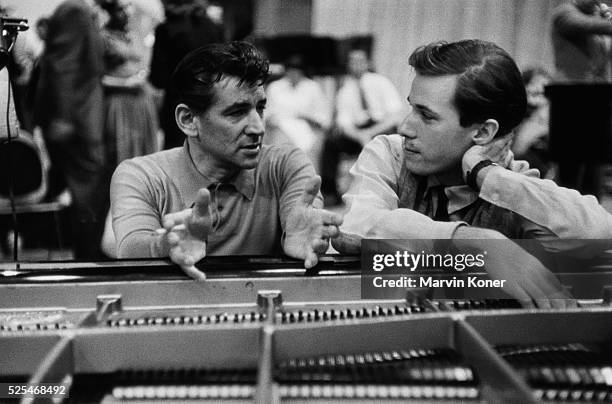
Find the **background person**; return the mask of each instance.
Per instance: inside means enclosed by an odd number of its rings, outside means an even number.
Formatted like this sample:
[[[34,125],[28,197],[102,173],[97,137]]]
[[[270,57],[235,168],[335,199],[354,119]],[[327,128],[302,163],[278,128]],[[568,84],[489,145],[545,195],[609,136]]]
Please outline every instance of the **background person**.
[[[104,257],[99,248],[108,204],[109,177],[106,170],[104,135],[104,104],[102,84],[103,68],[103,42],[100,33],[100,16],[103,12],[94,0],[66,0],[60,4],[49,19],[46,46],[40,61],[40,75],[36,92],[35,123],[41,127],[53,169],[60,173],[72,196],[71,219],[75,259],[92,260]],[[65,187],[54,185],[60,192]]]
[[[606,4],[597,0],[574,0],[563,3],[554,10],[552,21],[552,37],[555,68],[555,81],[562,83],[587,84],[612,82],[612,52],[611,45],[612,27],[611,14]],[[569,160],[559,162],[558,182],[563,186],[576,189],[583,193],[600,196],[602,187],[602,180],[601,166],[593,162],[578,162]],[[569,133],[564,136],[576,136],[580,134]]]
[[[155,30],[155,40],[152,51],[149,80],[154,87],[164,91],[163,99],[160,112],[160,123],[164,132],[165,148],[168,149],[182,145],[184,138],[183,134],[176,125],[174,117],[174,101],[167,90],[172,73],[180,61],[191,51],[204,45],[224,41],[223,27],[210,19],[207,13],[208,2],[200,0],[167,0],[164,5],[166,20],[157,26]]]
[[[330,125],[330,105],[318,83],[306,76],[304,62],[300,55],[292,55],[285,64],[285,73],[283,77],[269,84],[266,91],[268,98],[266,121],[269,142],[277,142],[288,141],[301,149],[307,154],[318,172],[324,136]]]
[[[330,205],[336,204],[340,202],[337,183],[338,169],[341,154],[357,155],[365,144],[375,136],[382,133],[394,133],[401,119],[402,101],[398,91],[388,78],[380,74],[369,71],[370,61],[366,52],[360,48],[349,51],[347,65],[348,74],[344,77],[343,82],[336,96],[334,129],[326,140],[323,151],[322,160],[323,192]]]

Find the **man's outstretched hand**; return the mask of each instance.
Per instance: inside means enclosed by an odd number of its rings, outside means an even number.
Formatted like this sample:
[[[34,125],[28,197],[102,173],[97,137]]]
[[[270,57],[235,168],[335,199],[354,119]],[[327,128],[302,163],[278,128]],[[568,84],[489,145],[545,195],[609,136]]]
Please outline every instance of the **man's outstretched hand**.
[[[511,296],[520,301],[523,307],[556,308],[571,308],[577,306],[577,302],[565,289],[554,274],[536,258],[511,240],[494,230],[468,226],[460,226],[456,231],[453,237],[455,246],[463,251],[475,251],[487,253],[485,267],[490,278],[505,281],[502,289]]]
[[[212,226],[212,219],[209,211],[210,195],[209,191],[204,188],[198,191],[194,207],[178,212],[165,215],[163,219],[163,229],[159,230],[164,233],[162,243],[165,243],[170,259],[182,268],[185,273],[196,280],[204,280],[207,276],[195,267],[196,263],[206,256],[206,241]]]
[[[283,245],[284,252],[293,258],[304,259],[305,268],[313,268],[318,262],[318,255],[326,253],[329,243],[329,239],[339,236],[338,226],[342,225],[342,219],[340,215],[312,206],[321,186],[321,179],[318,175],[308,181],[302,194],[289,213],[285,226],[285,237]]]

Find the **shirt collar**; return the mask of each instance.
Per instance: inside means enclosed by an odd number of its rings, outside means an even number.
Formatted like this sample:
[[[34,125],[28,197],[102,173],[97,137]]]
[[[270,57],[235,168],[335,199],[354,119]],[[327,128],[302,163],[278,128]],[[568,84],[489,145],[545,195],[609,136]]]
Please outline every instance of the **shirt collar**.
[[[225,184],[230,184],[241,194],[249,200],[253,199],[255,191],[255,177],[257,168],[245,170],[240,170],[237,175],[233,177],[230,181],[225,182]],[[181,159],[185,164],[183,172],[185,173],[189,173],[188,176],[193,178],[188,179],[200,184],[207,188],[214,184],[214,181],[209,178],[206,174],[200,172],[193,161],[189,152],[189,145],[187,141],[185,141],[183,147],[183,158]],[[186,181],[188,184],[190,181]]]

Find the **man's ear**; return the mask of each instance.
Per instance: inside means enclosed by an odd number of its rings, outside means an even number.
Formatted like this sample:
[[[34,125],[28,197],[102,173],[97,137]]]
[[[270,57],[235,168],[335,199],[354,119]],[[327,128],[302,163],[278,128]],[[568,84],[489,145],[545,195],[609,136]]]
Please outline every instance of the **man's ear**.
[[[196,123],[197,116],[192,110],[192,109],[185,104],[181,103],[176,106],[175,111],[175,119],[178,127],[186,136],[191,137],[198,137],[198,131]]]
[[[494,119],[488,119],[483,123],[478,125],[476,131],[472,137],[473,142],[477,145],[483,145],[487,144],[493,140],[498,131],[499,127],[499,123]]]

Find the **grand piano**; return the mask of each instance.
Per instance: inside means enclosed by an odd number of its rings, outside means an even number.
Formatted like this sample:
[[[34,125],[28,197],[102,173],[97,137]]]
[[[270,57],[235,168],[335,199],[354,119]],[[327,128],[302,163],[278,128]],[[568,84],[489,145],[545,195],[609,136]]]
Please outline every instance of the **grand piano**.
[[[397,288],[396,294],[381,300],[362,300],[360,257],[324,255],[316,268],[306,271],[299,261],[276,257],[208,257],[198,264],[209,275],[205,282],[190,281],[177,267],[164,260],[132,260],[91,263],[57,262],[0,263],[0,387],[0,401],[85,403],[222,402],[290,403],[437,402],[451,403],[607,402],[612,401],[612,291],[612,268],[607,257],[577,270],[557,274],[578,300],[577,309],[526,309],[506,295],[480,297],[476,291],[452,298],[437,290]],[[62,387],[62,392],[9,396],[7,388],[11,385]],[[432,276],[450,276],[432,269]]]

